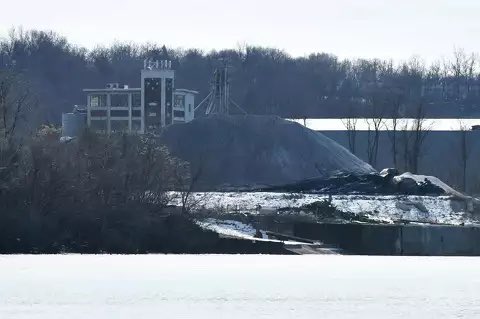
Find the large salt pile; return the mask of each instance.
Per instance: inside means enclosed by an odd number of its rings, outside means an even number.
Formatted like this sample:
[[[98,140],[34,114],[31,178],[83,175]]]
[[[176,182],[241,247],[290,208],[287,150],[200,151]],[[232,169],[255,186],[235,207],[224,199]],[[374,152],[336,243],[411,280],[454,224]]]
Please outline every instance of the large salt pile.
[[[250,188],[288,184],[312,178],[327,178],[340,173],[345,173],[362,175],[376,172],[371,166],[356,157],[343,147],[321,134],[306,128],[297,123],[287,121],[275,116],[261,116],[248,115],[244,116],[217,116],[196,119],[190,123],[173,125],[165,129],[161,138],[173,154],[189,162],[194,174],[200,172],[197,186],[203,189]]]

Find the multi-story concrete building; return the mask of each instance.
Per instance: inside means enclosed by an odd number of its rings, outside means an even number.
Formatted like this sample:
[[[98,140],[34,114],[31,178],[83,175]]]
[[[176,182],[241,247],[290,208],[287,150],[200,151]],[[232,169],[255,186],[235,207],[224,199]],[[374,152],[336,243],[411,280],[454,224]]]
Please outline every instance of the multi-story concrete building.
[[[141,88],[131,88],[114,83],[107,84],[107,88],[97,89],[84,89],[87,95],[87,126],[95,130],[108,133],[117,132],[128,132],[141,134],[146,133],[157,133],[163,127],[176,123],[188,122],[194,119],[195,96],[199,92],[183,89],[175,89],[175,72],[171,68],[171,61],[153,61],[145,60],[144,68],[141,72]]]

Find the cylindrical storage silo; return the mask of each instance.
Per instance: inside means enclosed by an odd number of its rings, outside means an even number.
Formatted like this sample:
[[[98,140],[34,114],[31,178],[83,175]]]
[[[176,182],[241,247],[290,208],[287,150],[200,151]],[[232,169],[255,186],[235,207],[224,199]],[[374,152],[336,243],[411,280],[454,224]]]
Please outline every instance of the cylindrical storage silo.
[[[62,113],[62,136],[65,137],[69,136],[70,137],[76,137],[84,131],[86,127],[87,118],[86,114],[80,113]]]

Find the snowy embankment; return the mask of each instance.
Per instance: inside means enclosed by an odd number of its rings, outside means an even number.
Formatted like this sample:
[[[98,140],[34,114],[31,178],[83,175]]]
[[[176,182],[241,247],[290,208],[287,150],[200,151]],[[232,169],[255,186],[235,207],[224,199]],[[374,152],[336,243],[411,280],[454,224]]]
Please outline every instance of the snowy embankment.
[[[198,220],[197,223],[202,228],[213,231],[224,237],[231,237],[239,239],[251,240],[254,241],[282,243],[286,245],[301,245],[306,247],[311,246],[311,248],[317,249],[315,253],[330,254],[337,254],[338,250],[331,247],[325,247],[322,242],[318,241],[307,242],[303,241],[298,241],[298,238],[290,237],[286,240],[282,240],[269,237],[268,232],[264,230],[257,230],[256,228],[249,224],[233,220],[224,220],[212,218],[207,218],[202,220]],[[320,250],[319,245],[323,245]]]
[[[454,224],[471,223],[465,202],[453,199],[448,196],[393,196],[353,195],[334,195],[330,198],[333,206],[340,211],[363,215],[374,221],[393,222],[403,220],[422,222]],[[200,207],[209,210],[213,210],[222,214],[237,213],[260,214],[281,214],[290,208],[297,211],[303,206],[320,201],[330,200],[328,195],[291,193],[257,192],[211,192],[209,193],[193,193],[192,198],[200,203]]]
[[[203,220],[196,223],[203,228],[211,230],[219,234],[239,238],[250,239],[254,239],[257,232],[253,226],[242,223],[238,221],[228,220],[219,220],[210,218]]]

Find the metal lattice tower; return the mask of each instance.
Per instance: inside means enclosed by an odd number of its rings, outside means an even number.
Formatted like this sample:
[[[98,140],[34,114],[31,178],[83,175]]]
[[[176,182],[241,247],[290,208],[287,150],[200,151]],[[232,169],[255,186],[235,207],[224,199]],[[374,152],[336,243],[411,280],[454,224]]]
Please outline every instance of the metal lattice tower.
[[[230,115],[230,105],[234,106],[243,113],[248,114],[241,107],[230,98],[230,87],[229,72],[227,64],[224,62],[222,67],[217,67],[214,71],[212,79],[210,85],[210,91],[206,98],[194,109],[196,110],[205,104],[207,105],[205,113],[206,115],[219,114]]]

